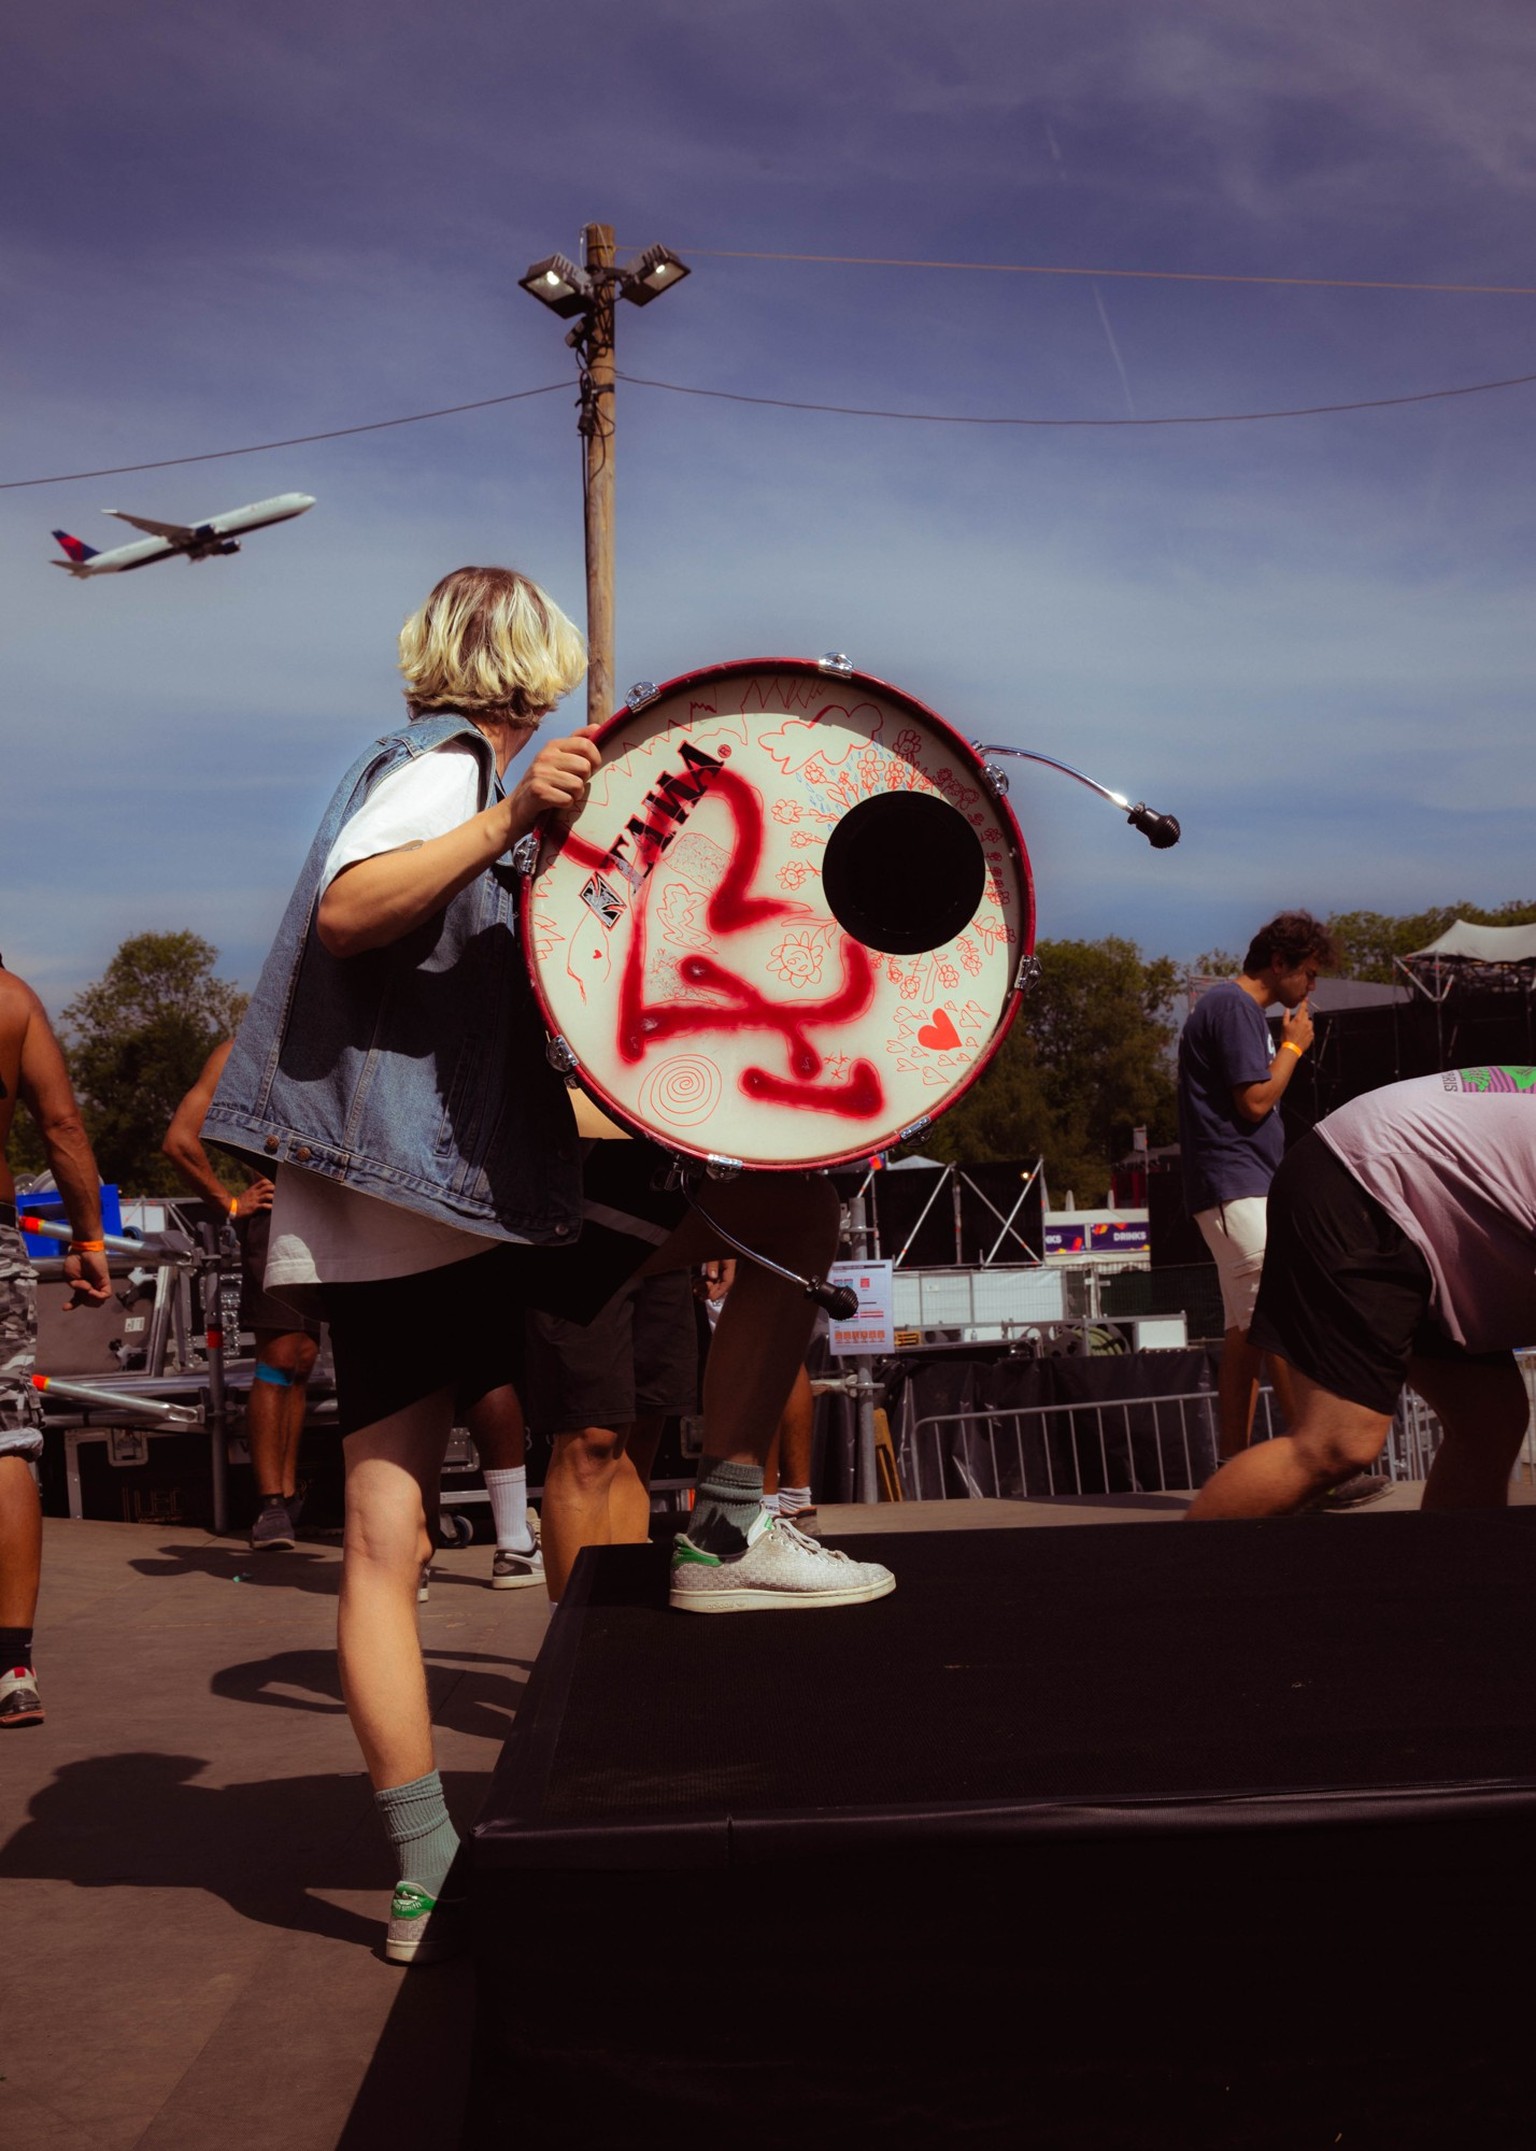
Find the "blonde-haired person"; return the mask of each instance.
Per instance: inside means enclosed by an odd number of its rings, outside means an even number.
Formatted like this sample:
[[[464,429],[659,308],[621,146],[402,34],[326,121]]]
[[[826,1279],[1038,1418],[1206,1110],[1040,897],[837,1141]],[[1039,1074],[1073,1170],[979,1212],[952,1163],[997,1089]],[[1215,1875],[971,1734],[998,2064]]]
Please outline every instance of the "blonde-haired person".
[[[445,577],[401,637],[411,721],[370,745],[332,797],[205,1120],[206,1134],[277,1172],[266,1286],[330,1323],[346,1466],[346,1522],[338,1636],[343,1692],[399,1866],[386,1950],[396,1962],[426,1961],[461,1945],[451,1901],[437,1912],[457,1841],[435,1768],[415,1599],[446,1438],[455,1415],[520,1380],[524,1313],[530,1306],[586,1323],[636,1272],[685,1268],[729,1251],[675,1196],[657,1196],[647,1144],[596,1142],[589,1170],[593,1225],[583,1233],[583,1157],[567,1088],[552,1068],[516,932],[517,881],[506,854],[545,812],[579,814],[599,758],[590,728],[548,742],[509,794],[502,780],[514,755],[585,668],[580,636],[545,594],[512,570],[466,569]],[[743,1263],[706,1382],[707,1447],[691,1529],[687,1602],[722,1611],[750,1604],[845,1605],[891,1589],[890,1573],[792,1537],[765,1539],[758,1505],[764,1457],[807,1341],[815,1309],[793,1281]],[[836,1243],[837,1197],[827,1179],[779,1174],[721,1183],[710,1202],[729,1229],[799,1273],[823,1274]]]
[[[400,665],[412,718],[449,709],[512,724],[536,723],[583,679],[586,668],[585,643],[578,630],[535,584],[514,570],[466,567],[447,574],[400,631]]]
[[[404,1963],[442,1955],[455,1938],[431,1918],[457,1844],[435,1769],[415,1597],[450,1423],[520,1380],[523,1300],[530,1267],[576,1241],[581,1217],[580,1155],[564,1084],[551,1068],[516,936],[516,883],[505,856],[544,812],[578,809],[599,756],[586,729],[548,741],[509,790],[502,779],[543,718],[585,675],[584,641],[553,601],[514,569],[469,567],[445,576],[399,638],[411,720],[371,744],[342,781],[323,819],[204,1122],[205,1135],[248,1155],[276,1178],[266,1283],[281,1299],[330,1321],[348,1491],[338,1638],[345,1699],[399,1863],[387,1954]]]

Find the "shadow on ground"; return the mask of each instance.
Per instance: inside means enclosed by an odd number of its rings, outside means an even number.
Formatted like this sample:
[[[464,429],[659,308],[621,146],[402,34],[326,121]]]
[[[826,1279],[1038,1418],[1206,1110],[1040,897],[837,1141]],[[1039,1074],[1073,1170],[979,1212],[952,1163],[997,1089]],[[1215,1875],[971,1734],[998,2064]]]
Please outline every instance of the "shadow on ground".
[[[435,1726],[501,1743],[506,1738],[526,1685],[526,1678],[513,1678],[510,1667],[526,1676],[529,1662],[487,1653],[424,1648],[431,1715]],[[224,1700],[325,1715],[345,1715],[335,1651],[302,1649],[276,1653],[220,1669],[210,1681],[211,1692]]]
[[[130,1560],[129,1567],[147,1578],[168,1580],[197,1575],[249,1587],[296,1589],[334,1597],[339,1587],[340,1565],[333,1553],[299,1547],[291,1551],[254,1553],[247,1547],[214,1540],[205,1546],[174,1545],[162,1547],[158,1556]]]
[[[333,1597],[338,1593],[341,1574],[338,1540],[301,1543],[295,1549],[255,1553],[246,1545],[225,1540],[211,1540],[205,1545],[164,1545],[157,1555],[133,1559],[126,1565],[148,1579],[172,1580],[199,1575],[244,1587],[293,1589]],[[441,1604],[439,1594],[460,1592],[483,1593],[488,1589],[490,1551],[486,1550],[487,1567],[471,1574],[434,1564],[430,1583],[434,1601]]]
[[[80,1888],[186,1888],[221,1897],[243,1918],[277,1929],[318,1934],[379,1950],[393,1870],[365,1777],[360,1773],[273,1778],[221,1787],[194,1782],[210,1766],[199,1756],[129,1751],[65,1764],[30,1803],[29,1817],[0,1852],[0,1877],[61,1880]],[[445,1782],[451,1810],[462,1819],[474,1814],[485,1789],[484,1773],[448,1773]],[[365,1916],[327,1902],[312,1891],[378,1890],[378,1916]]]

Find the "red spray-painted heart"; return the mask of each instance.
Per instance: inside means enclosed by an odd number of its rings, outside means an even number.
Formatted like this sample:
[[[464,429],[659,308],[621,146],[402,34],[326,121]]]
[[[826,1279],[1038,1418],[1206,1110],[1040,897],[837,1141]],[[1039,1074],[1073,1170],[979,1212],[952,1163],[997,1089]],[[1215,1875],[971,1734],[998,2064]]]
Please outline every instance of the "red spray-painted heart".
[[[938,1051],[952,1050],[959,1047],[961,1041],[947,1010],[941,1006],[934,1013],[930,1022],[916,1031],[917,1044]]]

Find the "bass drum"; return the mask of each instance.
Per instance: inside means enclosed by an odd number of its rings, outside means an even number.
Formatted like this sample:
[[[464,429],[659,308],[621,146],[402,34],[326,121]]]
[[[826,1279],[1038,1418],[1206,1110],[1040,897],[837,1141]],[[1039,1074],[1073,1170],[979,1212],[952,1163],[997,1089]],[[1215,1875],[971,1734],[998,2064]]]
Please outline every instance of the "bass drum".
[[[543,826],[521,896],[526,958],[558,1063],[620,1124],[678,1154],[757,1169],[803,1170],[852,1162],[914,1137],[960,1097],[986,1065],[1016,1012],[1033,941],[1034,899],[1027,853],[1014,817],[972,749],[935,714],[896,688],[858,673],[830,673],[813,661],[773,659],[721,665],[677,678],[613,719],[597,737],[602,761],[573,827]]]

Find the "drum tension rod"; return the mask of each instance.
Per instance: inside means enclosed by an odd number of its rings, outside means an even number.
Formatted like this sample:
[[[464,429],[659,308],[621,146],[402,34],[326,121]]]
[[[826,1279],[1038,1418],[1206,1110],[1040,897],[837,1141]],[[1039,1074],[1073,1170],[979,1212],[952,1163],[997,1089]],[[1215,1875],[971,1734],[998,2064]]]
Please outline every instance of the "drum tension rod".
[[[690,1205],[720,1237],[749,1260],[784,1280],[801,1287],[806,1296],[837,1320],[848,1320],[858,1312],[859,1296],[851,1287],[833,1285],[820,1278],[804,1276],[784,1266],[740,1240],[706,1209],[684,1179],[681,1190]]]
[[[984,758],[1001,755],[1034,761],[1068,775],[1126,813],[1128,823],[1142,832],[1155,849],[1169,848],[1178,843],[1182,832],[1175,816],[1159,813],[1140,803],[1132,805],[1124,795],[1109,789],[1075,768],[1042,753],[999,745],[984,745],[973,741],[974,750]],[[1003,791],[1007,791],[1007,779],[1002,771],[993,773]]]

